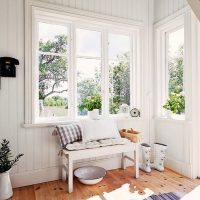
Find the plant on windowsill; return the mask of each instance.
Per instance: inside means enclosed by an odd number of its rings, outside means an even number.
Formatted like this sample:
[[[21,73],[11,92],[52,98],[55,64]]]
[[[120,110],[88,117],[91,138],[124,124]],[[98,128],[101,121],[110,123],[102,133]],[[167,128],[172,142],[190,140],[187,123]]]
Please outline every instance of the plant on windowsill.
[[[23,154],[19,154],[13,159],[12,160],[13,154],[12,156],[11,150],[9,144],[11,142],[7,141],[9,140],[3,139],[0,146],[0,199],[8,199],[13,195],[12,186],[10,180],[9,170],[16,164],[21,156],[23,156]]]
[[[101,109],[102,102],[101,97],[99,94],[97,94],[93,96],[89,96],[85,98],[84,98],[79,106],[79,108],[80,110],[87,109],[88,113],[88,117],[91,119],[98,119],[99,113],[99,109]]]
[[[171,93],[164,106],[162,107],[167,110],[166,114],[168,118],[172,118],[171,117],[172,112],[174,114],[180,114],[184,113],[185,109],[185,98],[183,94],[182,93],[176,94],[178,93]]]

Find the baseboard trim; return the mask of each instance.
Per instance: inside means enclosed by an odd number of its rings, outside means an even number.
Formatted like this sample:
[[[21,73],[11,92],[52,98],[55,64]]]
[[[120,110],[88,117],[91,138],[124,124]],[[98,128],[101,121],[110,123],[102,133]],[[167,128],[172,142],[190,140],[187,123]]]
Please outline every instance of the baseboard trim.
[[[191,164],[190,163],[186,163],[181,161],[178,161],[174,159],[170,158],[166,158],[165,165],[168,168],[187,177],[192,178],[191,168]]]
[[[52,181],[61,179],[61,166],[57,166],[53,167],[30,171],[22,172],[24,173],[19,173],[11,174],[11,180],[13,187],[14,188],[26,186],[40,183]],[[80,166],[93,165],[99,166],[104,168],[107,170],[117,169],[121,167],[121,157],[119,156],[114,156],[116,157],[112,157],[95,160],[86,161],[74,163],[74,169],[80,167]],[[132,164],[131,162],[127,161],[127,166],[131,166]]]
[[[28,171],[21,173],[11,174],[11,180],[13,188],[26,186],[35,184],[40,183],[57,180],[61,178],[61,172],[60,167],[50,167],[52,168],[47,168],[38,170]]]

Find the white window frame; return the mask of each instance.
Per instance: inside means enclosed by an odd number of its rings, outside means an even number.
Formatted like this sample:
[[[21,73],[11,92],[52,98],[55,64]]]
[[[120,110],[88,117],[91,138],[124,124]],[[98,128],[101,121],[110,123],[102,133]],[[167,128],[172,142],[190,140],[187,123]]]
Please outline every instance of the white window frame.
[[[126,24],[110,22],[95,19],[93,20],[86,18],[69,14],[57,12],[53,12],[50,10],[33,6],[29,6],[29,14],[25,13],[28,17],[26,24],[26,46],[27,50],[25,53],[27,68],[25,74],[25,124],[57,123],[61,123],[78,119],[77,113],[76,92],[76,82],[76,67],[70,67],[72,66],[76,66],[76,36],[75,32],[76,28],[80,28],[99,31],[102,33],[102,47],[101,54],[102,76],[102,102],[103,100],[102,115],[103,118],[112,117],[109,113],[109,102],[108,87],[107,87],[109,79],[108,73],[109,69],[108,60],[108,38],[108,32],[113,32],[130,35],[131,41],[131,45],[132,59],[134,53],[134,62],[131,61],[130,67],[131,69],[131,92],[131,108],[136,107],[140,109],[142,114],[141,101],[141,88],[137,87],[141,85],[141,74],[142,68],[141,63],[141,58],[143,47],[141,34],[142,36],[143,26],[136,25],[136,26]],[[69,39],[70,43],[69,60],[69,70],[68,74],[70,74],[68,84],[70,89],[68,99],[69,110],[68,113],[68,117],[50,118],[41,119],[36,117],[36,110],[38,99],[38,90],[37,86],[38,70],[37,68],[37,72],[34,66],[37,66],[36,59],[37,45],[38,37],[37,39],[38,31],[36,25],[38,21],[43,22],[54,22],[51,24],[58,24],[70,27]],[[118,31],[119,27],[124,31]],[[113,116],[117,118],[117,115]],[[131,39],[134,38],[134,41]]]
[[[170,32],[172,32],[180,29],[181,28],[185,28],[184,15],[181,15],[165,23],[155,27],[155,44],[156,48],[155,55],[156,75],[156,82],[155,86],[156,92],[156,116],[159,117],[165,117],[165,113],[163,107],[164,103],[165,104],[168,97],[169,88],[168,83],[169,83],[168,64],[168,58],[167,53],[168,49],[167,38]],[[176,115],[177,116],[173,116],[177,119],[184,119],[184,117]],[[185,85],[185,73],[183,73],[183,80],[184,80],[183,84]],[[185,35],[184,37],[184,50],[185,48]],[[185,63],[184,65],[184,72],[185,70]],[[184,61],[185,59],[185,54],[184,56]]]
[[[101,62],[101,72],[102,76],[101,77],[101,92],[104,97],[103,89],[104,91],[104,86],[103,81],[102,79],[104,78],[103,71],[103,61],[104,63],[103,54],[103,36],[104,32],[103,29],[93,25],[89,24],[85,25],[86,24],[77,23],[75,24],[74,25],[74,43],[75,51],[74,49],[75,67],[75,74],[74,78],[75,90],[76,91],[74,95],[75,95],[75,108],[74,118],[77,119],[85,118],[85,116],[78,116],[78,112],[77,95],[77,66],[76,61],[78,58],[93,59],[100,60]],[[76,51],[76,31],[77,29],[81,29],[91,31],[96,31],[101,33],[101,53],[100,57],[86,56],[80,56]],[[104,99],[102,96],[102,105],[104,108],[105,101],[104,103]],[[102,107],[102,114],[104,117],[104,110]]]

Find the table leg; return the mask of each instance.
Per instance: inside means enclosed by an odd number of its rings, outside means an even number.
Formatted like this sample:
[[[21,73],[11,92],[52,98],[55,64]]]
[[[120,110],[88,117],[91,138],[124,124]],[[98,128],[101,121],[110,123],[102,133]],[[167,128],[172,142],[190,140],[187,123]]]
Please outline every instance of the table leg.
[[[134,152],[134,157],[135,163],[134,161],[135,167],[135,178],[139,178],[139,147],[137,144]]]
[[[127,154],[123,153],[122,153],[121,166],[121,168],[125,170],[126,168],[126,160],[125,155]]]

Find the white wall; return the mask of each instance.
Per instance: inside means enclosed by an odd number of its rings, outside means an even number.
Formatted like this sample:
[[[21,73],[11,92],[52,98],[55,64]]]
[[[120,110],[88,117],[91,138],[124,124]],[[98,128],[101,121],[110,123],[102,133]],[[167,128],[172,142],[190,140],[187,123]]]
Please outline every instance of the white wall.
[[[166,158],[166,163],[165,161],[166,166],[173,170],[190,177],[192,168],[190,160],[191,159],[191,155],[190,144],[192,132],[192,122],[188,122],[179,120],[165,119],[157,119],[155,123],[155,134],[156,132],[155,141],[159,142],[167,145],[168,147]]]
[[[145,19],[145,14],[146,0],[40,0],[38,1],[52,3],[58,5],[66,6],[83,10],[90,11],[97,13],[102,14],[130,19],[142,21]]]
[[[185,24],[185,61],[184,59],[185,67],[184,71],[185,77],[186,107],[186,119],[182,121],[170,119],[163,119],[155,118],[155,138],[156,142],[160,142],[168,145],[166,165],[172,169],[176,171],[189,177],[195,177],[200,174],[200,168],[196,169],[200,166],[199,158],[199,154],[200,150],[197,148],[199,145],[199,107],[198,103],[200,98],[199,96],[198,81],[200,76],[197,61],[199,57],[198,52],[200,48],[199,44],[197,44],[199,34],[197,30],[198,24],[197,20],[185,0],[178,1],[164,0],[159,1],[155,0],[155,16],[154,20],[159,23],[157,23],[155,28],[160,25],[175,17],[179,14],[184,14]],[[174,4],[176,1],[176,5]]]
[[[154,21],[157,22],[173,14],[179,10],[183,8],[188,5],[187,0],[154,0],[155,9],[153,10],[155,10],[154,15]]]
[[[11,56],[19,59],[20,64],[17,68],[17,78],[2,78],[2,88],[0,91],[0,139],[5,138],[9,139],[14,153],[20,152],[25,154],[16,167],[12,171],[12,180],[14,186],[20,186],[45,181],[58,179],[60,177],[59,164],[59,158],[57,154],[59,149],[59,142],[57,138],[51,136],[52,128],[43,127],[33,128],[22,128],[21,125],[24,121],[24,72],[26,68],[24,65],[24,42],[24,0],[0,0],[0,56]],[[147,24],[149,20],[147,0],[75,0],[42,0],[45,2],[87,10],[97,13],[120,17],[133,20],[139,20]],[[119,127],[134,127],[143,132],[145,140],[149,142],[149,127],[148,112],[143,120],[137,120],[119,121]],[[149,84],[146,84],[146,90],[149,90]],[[108,163],[102,162],[109,168]],[[111,167],[118,167],[115,164]],[[144,31],[148,34],[148,29]],[[148,103],[144,105],[149,105]]]

